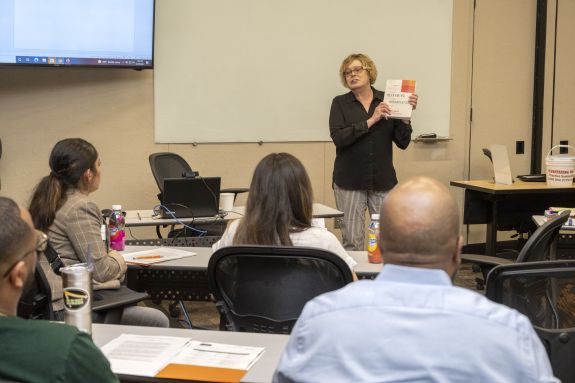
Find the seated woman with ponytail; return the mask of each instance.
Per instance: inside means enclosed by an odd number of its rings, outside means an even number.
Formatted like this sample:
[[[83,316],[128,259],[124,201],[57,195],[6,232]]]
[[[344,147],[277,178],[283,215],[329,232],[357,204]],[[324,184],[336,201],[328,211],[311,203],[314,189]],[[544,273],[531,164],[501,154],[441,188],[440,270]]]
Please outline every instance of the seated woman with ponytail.
[[[41,180],[34,190],[29,209],[36,227],[48,235],[51,244],[65,265],[69,265],[88,261],[89,253],[93,264],[93,289],[117,289],[124,278],[127,267],[122,256],[115,251],[108,252],[101,236],[102,217],[99,207],[88,199],[88,195],[99,188],[101,173],[101,162],[94,146],[83,139],[75,138],[60,140],[52,150],[49,161],[50,173]],[[160,310],[138,306],[129,306],[124,308],[121,320],[122,324],[162,327],[169,327],[169,320]],[[60,277],[48,269],[47,274],[52,289],[53,307],[57,319],[63,319],[62,285]],[[98,321],[106,318],[94,318]]]

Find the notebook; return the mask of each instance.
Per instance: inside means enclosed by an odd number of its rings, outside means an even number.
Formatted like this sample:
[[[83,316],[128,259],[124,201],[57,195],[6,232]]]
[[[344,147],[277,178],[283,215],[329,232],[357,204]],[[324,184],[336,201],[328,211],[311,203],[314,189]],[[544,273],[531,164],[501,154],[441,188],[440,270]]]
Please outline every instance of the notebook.
[[[219,211],[219,200],[221,181],[221,177],[197,177],[195,178],[168,178],[164,179],[164,187],[162,197],[162,204],[174,214],[176,218],[186,218],[213,217],[217,215]],[[165,209],[162,209],[162,218],[173,218],[172,214],[168,213]]]

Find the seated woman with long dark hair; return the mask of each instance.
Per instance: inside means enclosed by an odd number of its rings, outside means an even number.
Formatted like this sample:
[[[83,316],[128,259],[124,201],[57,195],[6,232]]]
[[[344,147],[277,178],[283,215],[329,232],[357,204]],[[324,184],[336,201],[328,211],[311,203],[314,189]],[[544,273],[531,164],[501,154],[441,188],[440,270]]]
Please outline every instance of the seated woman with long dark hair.
[[[316,247],[331,251],[341,257],[349,266],[352,270],[356,263],[352,257],[348,254],[334,235],[325,229],[312,226],[312,217],[313,195],[310,179],[302,163],[292,155],[287,153],[272,153],[263,158],[257,166],[254,172],[247,201],[245,213],[242,219],[231,222],[220,240],[213,247],[214,251],[225,246],[240,245],[274,245]]]
[[[83,139],[73,138],[59,141],[52,150],[49,161],[50,173],[42,179],[35,189],[29,207],[36,228],[46,233],[52,246],[56,251],[65,265],[86,262],[90,256],[93,267],[93,289],[117,289],[124,278],[127,267],[122,256],[115,251],[108,252],[101,236],[102,217],[99,207],[88,199],[88,195],[99,188],[101,173],[101,162],[94,146]],[[152,308],[137,306],[129,306],[124,308],[121,320],[122,324],[162,327],[169,327],[169,319],[160,311]],[[53,308],[57,319],[63,319],[63,302],[61,278],[49,269],[44,268],[52,289]]]

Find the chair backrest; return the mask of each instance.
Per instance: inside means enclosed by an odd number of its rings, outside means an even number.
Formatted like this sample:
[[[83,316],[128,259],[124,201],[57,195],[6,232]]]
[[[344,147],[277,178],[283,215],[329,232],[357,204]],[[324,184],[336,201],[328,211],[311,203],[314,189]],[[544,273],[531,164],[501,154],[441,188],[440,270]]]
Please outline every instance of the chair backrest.
[[[175,178],[182,177],[182,173],[191,173],[192,169],[185,159],[177,154],[168,152],[160,152],[158,153],[154,153],[149,156],[149,161],[152,172],[159,189],[163,193],[163,182],[165,178]]]
[[[41,256],[36,266],[35,278],[29,289],[24,293],[19,302],[18,307],[18,316],[28,319],[33,319],[56,320],[52,305],[52,290],[48,279],[45,273],[59,273],[59,268],[64,266],[57,252],[48,241],[46,251]],[[106,312],[106,323],[119,324],[123,308],[136,303],[149,297],[148,293],[137,292],[122,285],[119,289],[103,290],[93,291],[92,311],[97,312]]]
[[[323,293],[341,288],[353,280],[352,273],[348,265],[338,256],[328,251],[316,248],[267,246],[233,246],[217,250],[210,259],[208,266],[208,276],[210,288],[221,314],[227,321],[227,329],[234,331],[280,333],[289,334],[301,312],[306,302]]]
[[[54,319],[52,307],[52,295],[50,285],[39,263],[37,263],[35,270],[34,279],[27,290],[25,290],[18,303],[17,312],[17,316],[27,319],[41,319],[50,320]]]
[[[551,261],[520,263],[496,266],[488,276],[486,287],[486,296],[490,299],[518,310],[529,318],[547,351],[555,376],[566,382],[575,382],[575,369],[571,368],[575,350],[575,260],[558,260]]]
[[[555,258],[557,244],[556,240],[559,234],[560,229],[566,222],[569,219],[570,211],[563,211],[563,212],[538,228],[529,238],[521,250],[517,258],[516,262],[529,262],[549,260]]]

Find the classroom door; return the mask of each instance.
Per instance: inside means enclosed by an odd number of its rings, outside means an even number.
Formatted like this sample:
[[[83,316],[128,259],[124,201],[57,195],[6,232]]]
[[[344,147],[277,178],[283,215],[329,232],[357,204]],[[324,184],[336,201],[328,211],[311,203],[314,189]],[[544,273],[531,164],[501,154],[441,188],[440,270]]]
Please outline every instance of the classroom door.
[[[482,148],[488,148],[490,144],[502,144],[507,146],[513,176],[529,173],[530,165],[533,89],[536,15],[536,0],[476,0],[474,23],[473,73],[472,78],[472,109],[470,143],[470,179],[486,179],[492,177],[492,169],[489,161],[482,152]],[[516,141],[524,141],[525,154],[516,154]]]
[[[481,148],[488,148],[490,144],[502,144],[507,147],[513,176],[529,173],[530,166],[535,39],[536,23],[536,0],[476,0],[474,12],[474,28],[471,115],[469,146],[469,179],[489,179],[493,177],[491,163],[483,153]],[[485,242],[485,228],[472,224],[469,228],[468,243]],[[516,154],[516,141],[524,141],[524,154]]]
[[[575,97],[575,72],[573,69],[575,66],[575,45],[572,38],[575,34],[575,25],[573,21],[575,18],[575,2],[572,0],[559,0],[557,3],[557,18],[555,21],[555,14],[551,15],[548,20],[548,24],[557,25],[557,30],[555,46],[555,65],[554,70],[555,78],[554,85],[551,97],[553,98],[552,121],[552,135],[551,139],[552,145],[556,145],[563,141],[567,141],[570,145],[575,147],[575,129],[573,126],[573,104]],[[550,148],[546,145],[543,149],[543,172],[545,169],[545,156]],[[552,58],[548,56],[548,62],[552,62]]]

